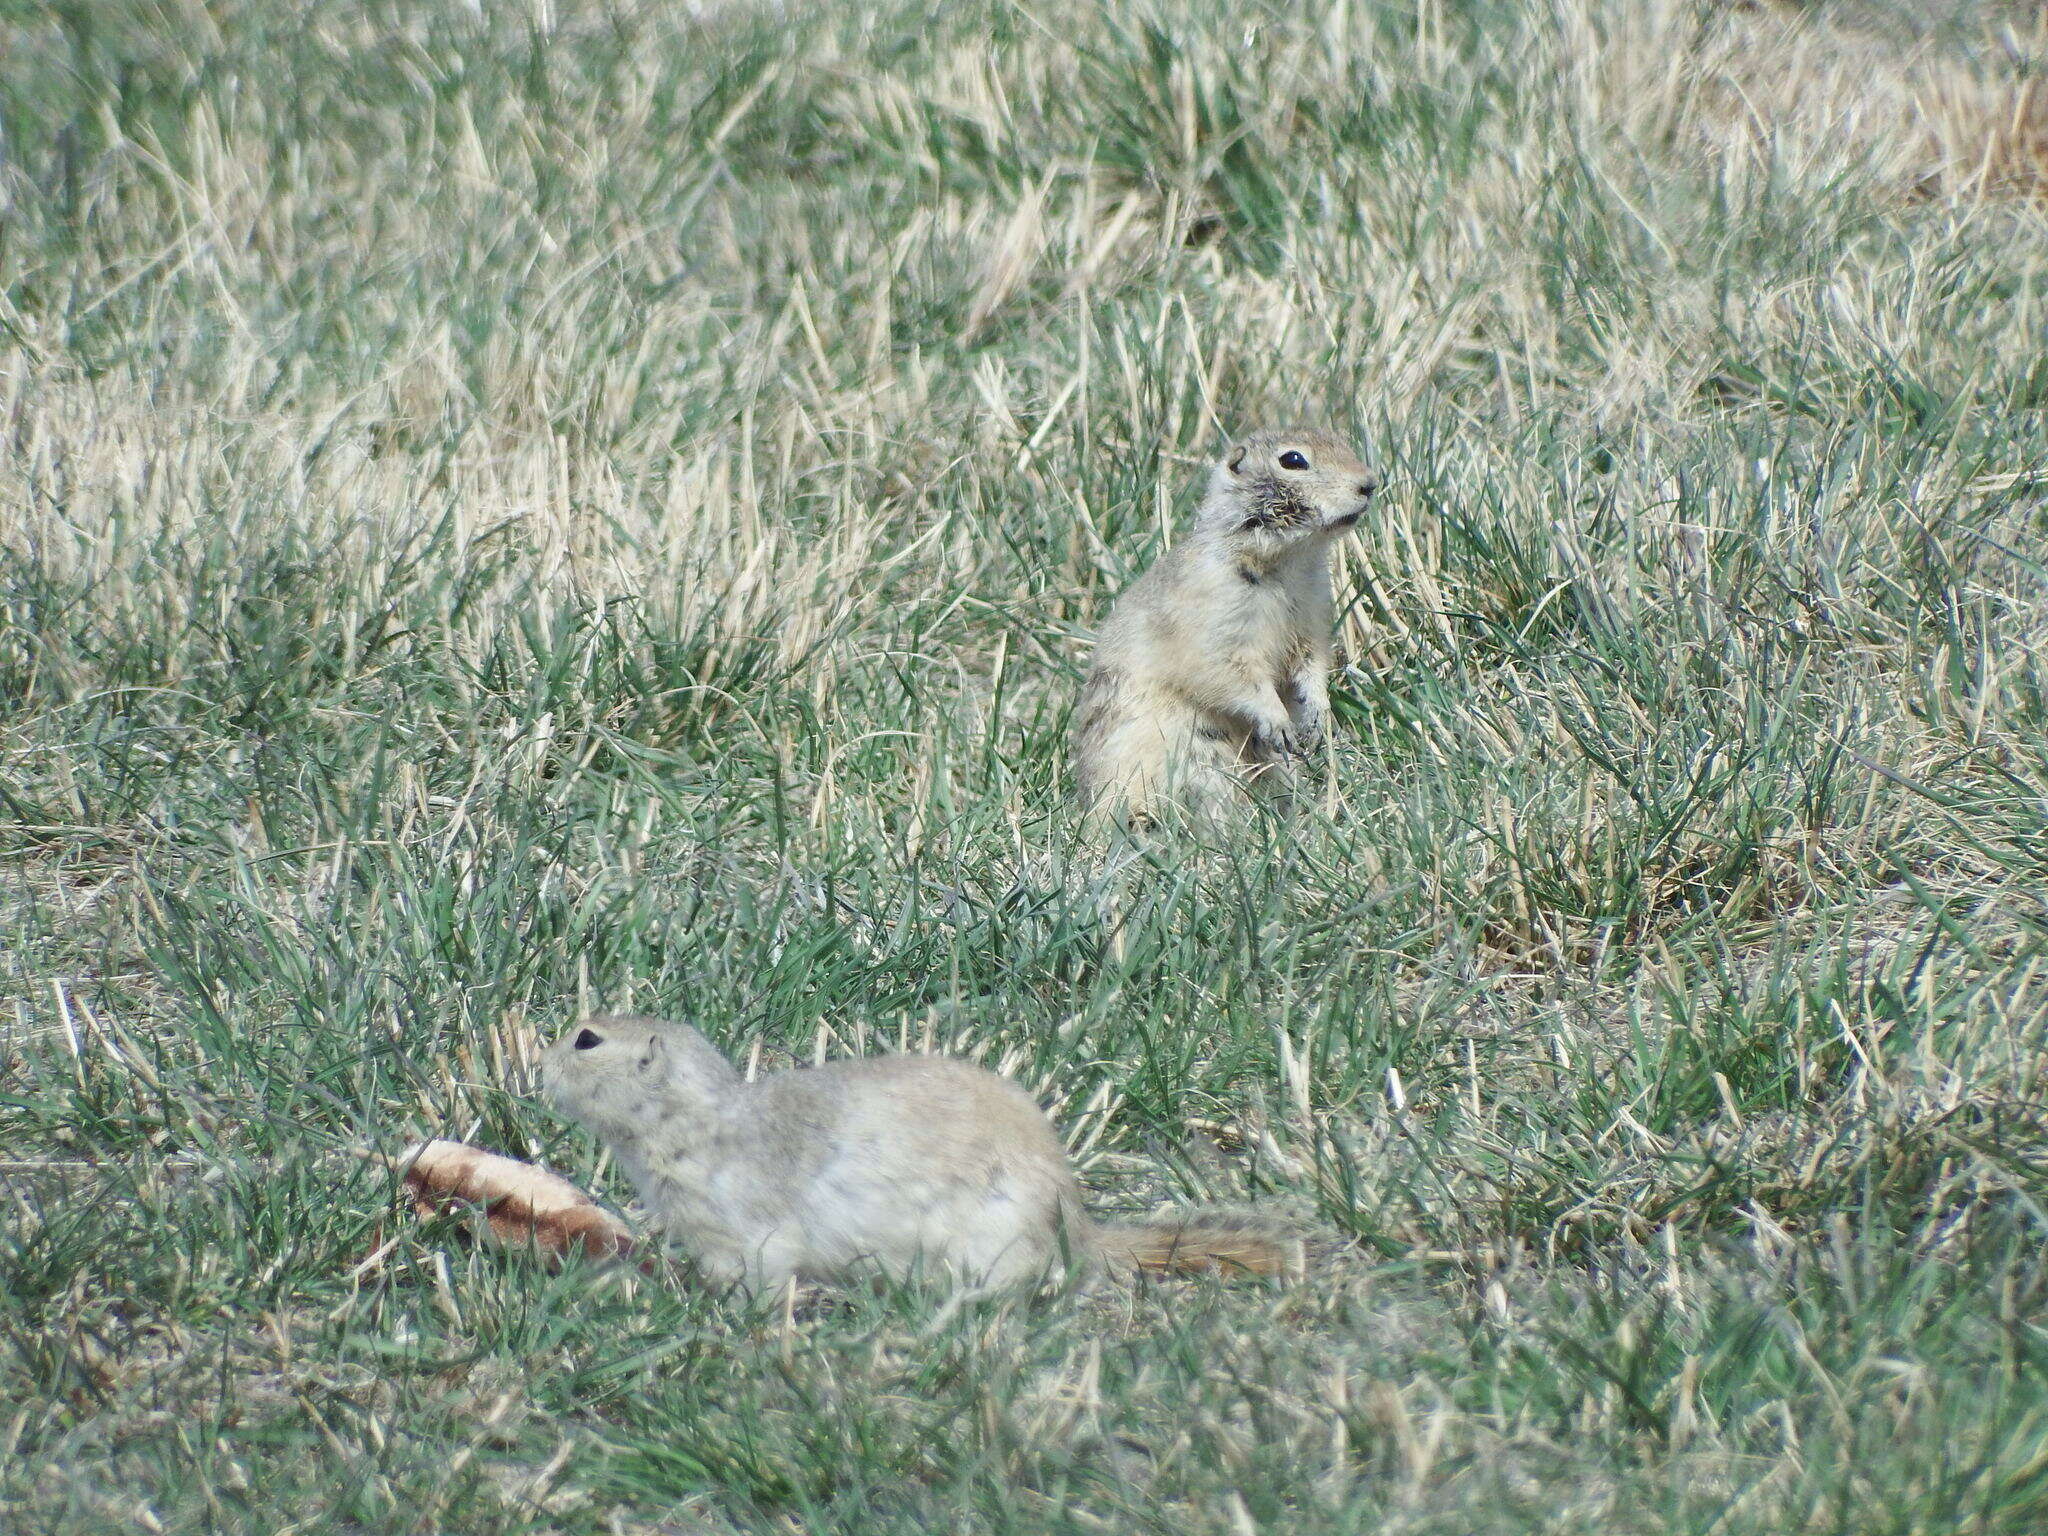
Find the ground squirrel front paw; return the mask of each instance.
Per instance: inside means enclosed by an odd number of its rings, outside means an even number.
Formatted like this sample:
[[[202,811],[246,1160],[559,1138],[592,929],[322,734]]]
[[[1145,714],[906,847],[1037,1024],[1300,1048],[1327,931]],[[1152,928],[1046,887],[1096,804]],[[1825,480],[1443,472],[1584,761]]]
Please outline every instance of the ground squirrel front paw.
[[[1293,731],[1302,752],[1312,751],[1321,741],[1326,728],[1327,712],[1325,707],[1311,703],[1304,703],[1294,712]]]
[[[1300,727],[1292,721],[1260,723],[1255,727],[1252,736],[1252,744],[1261,755],[1276,758],[1302,756],[1309,744]]]

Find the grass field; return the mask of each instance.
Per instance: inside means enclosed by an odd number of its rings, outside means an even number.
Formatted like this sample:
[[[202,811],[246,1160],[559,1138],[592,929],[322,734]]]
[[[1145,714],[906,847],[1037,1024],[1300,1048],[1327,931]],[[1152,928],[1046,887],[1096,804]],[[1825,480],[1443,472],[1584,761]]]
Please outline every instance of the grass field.
[[[1655,1533],[2030,1536],[2048,1524],[2048,87],[2040,8],[1501,0],[1338,0],[1332,5],[868,0],[775,9],[535,0],[0,0],[0,1527],[29,1536],[99,1533]],[[762,1066],[907,1042],[981,1053],[1040,1092],[1105,1210],[1218,1198],[1291,1213],[1325,1235],[1316,1276],[1298,1289],[1184,1283],[976,1304],[936,1329],[924,1298],[860,1291],[787,1308],[474,1246],[461,1219],[415,1220],[356,1147],[442,1133],[540,1159],[620,1201],[619,1179],[529,1095],[536,1046],[596,1006],[674,1013]],[[1161,857],[1105,926],[1090,846],[1065,796],[1063,737],[1095,621],[1189,511],[1202,463],[1230,431],[1301,417],[1359,436],[1390,487],[1338,574],[1347,661],[1318,813]]]

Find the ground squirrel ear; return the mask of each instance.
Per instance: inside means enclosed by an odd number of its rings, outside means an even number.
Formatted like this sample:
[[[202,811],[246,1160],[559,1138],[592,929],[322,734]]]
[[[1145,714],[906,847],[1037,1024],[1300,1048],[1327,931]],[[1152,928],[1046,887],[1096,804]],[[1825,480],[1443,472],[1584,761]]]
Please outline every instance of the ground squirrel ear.
[[[650,1034],[647,1039],[647,1046],[638,1063],[638,1069],[643,1072],[647,1070],[653,1065],[660,1053],[662,1044],[660,1036]]]
[[[1244,445],[1238,445],[1232,449],[1226,461],[1227,469],[1234,474],[1239,472],[1241,466],[1246,456],[1247,450]]]

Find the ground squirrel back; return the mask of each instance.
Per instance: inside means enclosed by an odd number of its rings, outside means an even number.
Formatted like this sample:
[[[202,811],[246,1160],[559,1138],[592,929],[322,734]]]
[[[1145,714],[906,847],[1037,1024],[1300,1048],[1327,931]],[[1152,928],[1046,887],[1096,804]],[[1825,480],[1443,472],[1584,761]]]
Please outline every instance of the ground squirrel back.
[[[1075,776],[1082,805],[1147,825],[1169,808],[1204,814],[1224,809],[1250,784],[1269,784],[1321,735],[1326,718],[1333,615],[1327,552],[1332,541],[1358,524],[1380,482],[1349,445],[1323,431],[1262,430],[1233,445],[1215,468],[1190,530],[1117,601],[1102,629],[1077,711],[1073,742]]]

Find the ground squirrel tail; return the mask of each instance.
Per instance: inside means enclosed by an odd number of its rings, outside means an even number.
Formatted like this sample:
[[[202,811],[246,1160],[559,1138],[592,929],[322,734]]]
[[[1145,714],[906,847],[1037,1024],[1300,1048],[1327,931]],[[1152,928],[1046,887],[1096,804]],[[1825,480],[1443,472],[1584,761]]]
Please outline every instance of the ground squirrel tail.
[[[1282,1222],[1257,1214],[1222,1211],[1203,1211],[1157,1217],[1134,1223],[1098,1227],[1095,1235],[1103,1259],[1114,1269],[1159,1273],[1178,1272],[1296,1276],[1305,1268],[1304,1240]]]

